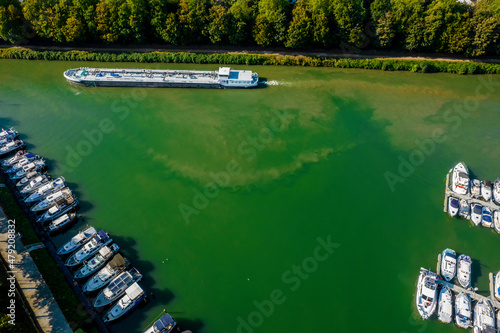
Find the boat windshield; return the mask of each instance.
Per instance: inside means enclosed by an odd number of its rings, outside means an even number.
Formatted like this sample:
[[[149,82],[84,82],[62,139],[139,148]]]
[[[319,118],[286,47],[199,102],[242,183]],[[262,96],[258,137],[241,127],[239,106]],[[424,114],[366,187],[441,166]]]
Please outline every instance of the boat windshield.
[[[480,214],[482,213],[482,209],[481,205],[475,205],[473,209],[473,212],[476,214]]]
[[[459,207],[459,203],[457,199],[453,198],[452,199],[451,197],[450,202],[451,207],[456,208],[458,208]]]

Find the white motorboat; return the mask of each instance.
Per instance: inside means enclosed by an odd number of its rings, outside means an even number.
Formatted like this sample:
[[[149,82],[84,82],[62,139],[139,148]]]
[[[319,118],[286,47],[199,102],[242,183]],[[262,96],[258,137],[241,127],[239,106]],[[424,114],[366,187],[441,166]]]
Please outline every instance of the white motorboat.
[[[480,224],[482,219],[482,207],[480,204],[476,203],[472,203],[471,208],[471,220],[476,226]]]
[[[121,256],[121,254],[116,254],[113,258],[105,267],[100,270],[95,274],[84,284],[82,288],[84,292],[91,292],[100,289],[104,287],[115,277],[119,274],[129,265],[129,261]]]
[[[447,286],[443,286],[439,294],[438,308],[438,312],[437,316],[440,321],[444,323],[450,323],[452,320],[452,313],[453,309],[452,302],[452,296],[453,296],[451,291]]]
[[[94,273],[101,268],[118,252],[119,248],[118,244],[112,244],[109,246],[105,246],[100,249],[96,255],[89,260],[85,262],[83,266],[75,272],[74,277],[78,279],[86,277]]]
[[[472,261],[470,257],[466,255],[462,254],[461,254],[458,259],[457,279],[462,286],[464,288],[469,289],[471,285],[471,275]]]
[[[442,252],[441,257],[441,274],[446,281],[450,281],[451,280],[455,277],[456,271],[457,262],[456,257],[456,253],[454,250],[450,249],[446,249]]]
[[[10,179],[15,180],[24,178],[29,172],[34,171],[39,171],[45,168],[45,161],[41,160],[37,160],[37,161],[32,162],[24,166],[18,171],[14,174],[12,175],[11,173],[10,178]]]
[[[479,198],[481,195],[481,182],[477,179],[473,179],[471,182],[471,196],[474,198]]]
[[[495,210],[493,213],[493,225],[496,232],[500,234],[500,210]]]
[[[45,199],[41,201],[37,204],[35,206],[31,207],[31,211],[35,212],[47,210],[48,209],[55,205],[60,198],[64,198],[72,196],[72,192],[69,188],[65,188],[63,189],[58,191],[45,197]]]
[[[492,185],[491,181],[487,180],[483,180],[481,184],[481,195],[485,201],[490,201],[490,200],[492,196]]]
[[[29,182],[30,181],[38,176],[39,176],[43,175],[37,171],[31,171],[23,178],[16,183],[16,187],[21,188],[27,185]]]
[[[3,129],[3,127],[0,132],[0,138],[7,138],[14,139],[19,136],[19,134],[15,129],[11,127],[12,128],[7,129]]]
[[[25,154],[27,154],[26,152],[21,150],[22,151],[19,151],[13,156],[1,162],[3,163],[1,164],[4,169],[8,168],[12,166],[22,159],[23,159]]]
[[[69,214],[65,214],[52,221],[47,227],[46,230],[50,235],[53,235],[64,230],[68,228],[72,225],[78,220],[76,217],[76,213],[71,213]]]
[[[10,174],[14,174],[19,171],[20,171],[22,167],[28,164],[41,159],[39,156],[32,153],[27,153],[23,155],[20,155],[18,160],[14,163],[10,165],[8,169],[6,169],[6,173]],[[17,153],[14,157],[18,156]]]
[[[125,294],[104,316],[102,321],[107,322],[112,321],[124,316],[130,312],[139,304],[146,298],[146,294],[142,288],[137,284],[139,283],[134,283],[126,289]]]
[[[494,294],[495,298],[500,301],[500,270],[495,276],[494,283],[495,281]]]
[[[80,203],[77,199],[72,196],[67,197],[63,198],[57,200],[55,205],[47,210],[42,216],[36,221],[42,224],[46,222],[51,221],[63,215],[72,211]]]
[[[470,219],[470,205],[468,201],[469,200],[463,199],[461,200],[460,201],[460,205],[459,216],[466,219]]]
[[[101,230],[88,242],[80,249],[67,259],[65,263],[66,266],[75,266],[80,264],[91,257],[95,254],[102,248],[112,243],[113,239],[109,237],[109,235],[103,230]]]
[[[482,225],[489,228],[492,227],[493,223],[493,217],[491,211],[488,207],[484,206],[483,205],[482,212]]]
[[[462,292],[455,298],[455,322],[459,327],[467,329],[472,326],[472,313],[471,300],[469,294],[465,293],[466,292]]]
[[[88,227],[88,228],[80,232],[69,240],[65,245],[58,249],[57,253],[60,255],[64,255],[69,254],[75,251],[82,246],[88,241],[96,234],[96,230],[92,227]]]
[[[24,200],[25,203],[31,203],[39,201],[43,199],[47,196],[60,190],[61,190],[66,187],[66,184],[63,177],[60,177],[56,179],[43,185],[36,189],[36,191],[31,194],[26,198]]]
[[[142,276],[137,269],[133,268],[131,270],[123,272],[111,281],[108,286],[99,293],[94,302],[94,307],[96,308],[108,305],[114,302],[122,296],[125,292],[128,287],[134,283],[139,282],[142,278]]]
[[[10,153],[17,151],[17,150],[26,148],[26,144],[21,140],[16,140],[7,143],[0,147],[0,156],[4,156]]]
[[[457,216],[459,209],[459,201],[457,198],[450,196],[448,200],[448,212],[451,217],[453,217]]]
[[[29,183],[20,190],[20,194],[27,195],[36,190],[50,181],[49,177],[46,175],[40,175],[29,181]]]
[[[474,311],[474,333],[491,333],[495,332],[495,315],[489,301],[485,300],[485,298],[483,298],[477,302]]]
[[[147,329],[144,333],[170,333],[174,328],[176,324],[176,321],[167,313],[164,315],[154,323],[151,327]]]
[[[469,189],[469,172],[466,166],[463,162],[460,162],[454,167],[452,177],[452,190],[456,193],[464,195],[468,193]]]
[[[428,319],[434,312],[436,308],[437,300],[438,278],[437,274],[423,268],[422,267],[418,280],[417,284],[416,301],[416,305],[419,313],[423,319]]]
[[[498,204],[500,204],[500,178],[497,178],[494,183],[493,188],[493,200]]]

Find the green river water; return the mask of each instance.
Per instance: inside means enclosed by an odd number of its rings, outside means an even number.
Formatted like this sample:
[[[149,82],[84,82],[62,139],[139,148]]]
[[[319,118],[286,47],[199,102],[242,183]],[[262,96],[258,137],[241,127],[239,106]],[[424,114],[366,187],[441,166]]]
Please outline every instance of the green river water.
[[[145,278],[141,284],[155,296],[113,327],[113,332],[140,332],[165,308],[186,329],[209,333],[296,332],[460,332],[456,326],[418,318],[414,296],[420,266],[435,270],[437,254],[447,247],[473,257],[473,285],[488,293],[488,273],[500,270],[500,235],[480,227],[472,228],[467,221],[449,218],[442,210],[445,173],[459,161],[464,161],[476,177],[493,180],[500,175],[500,77],[286,67],[251,67],[270,83],[267,88],[244,90],[85,88],[69,85],[61,75],[65,69],[83,66],[191,69],[215,69],[216,65],[118,64],[1,60],[0,65],[0,126],[14,126],[29,144],[28,149],[48,159],[53,177],[63,175],[81,201],[81,211],[86,220],[53,241],[59,246],[87,223],[109,232]]]

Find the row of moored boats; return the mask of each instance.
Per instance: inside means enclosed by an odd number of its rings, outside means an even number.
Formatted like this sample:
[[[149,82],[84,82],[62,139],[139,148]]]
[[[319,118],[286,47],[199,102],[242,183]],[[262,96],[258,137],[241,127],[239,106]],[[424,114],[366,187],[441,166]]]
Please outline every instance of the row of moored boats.
[[[66,257],[65,265],[73,269],[75,278],[81,282],[83,291],[88,294],[96,294],[93,305],[98,310],[107,309],[103,317],[104,322],[110,322],[122,317],[129,313],[148,296],[139,283],[143,275],[135,268],[130,266],[130,262],[119,253],[120,248],[104,230],[97,231],[90,226],[84,230],[78,233],[59,249],[57,253],[61,256]],[[78,219],[76,212],[79,203],[77,198],[68,187],[63,176],[53,180],[45,171],[46,167],[45,161],[39,156],[22,150],[27,146],[18,137],[18,132],[11,128],[7,130],[0,130],[0,158],[4,158],[1,163],[2,168],[6,176],[12,181],[26,206],[35,214],[37,223],[46,226],[44,230],[52,236],[67,229],[76,223]],[[150,333],[169,333],[177,323],[167,312],[145,332]]]

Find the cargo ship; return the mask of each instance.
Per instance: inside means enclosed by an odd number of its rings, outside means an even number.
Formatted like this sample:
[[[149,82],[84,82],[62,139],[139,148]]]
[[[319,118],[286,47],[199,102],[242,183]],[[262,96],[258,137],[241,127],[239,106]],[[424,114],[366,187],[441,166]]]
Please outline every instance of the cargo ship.
[[[218,71],[167,70],[149,69],[122,69],[90,68],[82,67],[84,68],[70,69],[64,72],[64,76],[70,83],[90,87],[166,87],[189,88],[251,88],[257,86],[259,79],[258,74],[249,70],[235,70],[228,67],[220,67]]]

